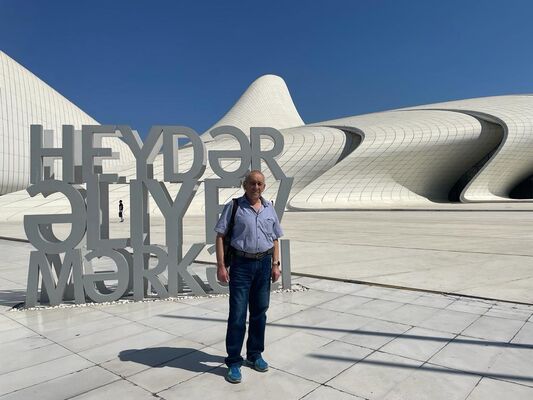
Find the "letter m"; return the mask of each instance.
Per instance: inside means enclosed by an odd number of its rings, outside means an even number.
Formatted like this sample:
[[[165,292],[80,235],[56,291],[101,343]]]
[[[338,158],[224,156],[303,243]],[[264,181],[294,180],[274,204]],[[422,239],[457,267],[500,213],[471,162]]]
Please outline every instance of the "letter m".
[[[82,279],[82,268],[81,253],[80,249],[73,249],[66,252],[62,263],[58,254],[52,254],[48,255],[41,251],[32,251],[30,255],[26,300],[25,307],[34,307],[37,302],[39,275],[42,275],[41,296],[41,304],[48,298],[50,305],[59,305],[67,292],[72,289],[72,285],[68,285],[72,270],[72,281],[74,288],[74,297],[76,304],[85,303],[85,296]]]

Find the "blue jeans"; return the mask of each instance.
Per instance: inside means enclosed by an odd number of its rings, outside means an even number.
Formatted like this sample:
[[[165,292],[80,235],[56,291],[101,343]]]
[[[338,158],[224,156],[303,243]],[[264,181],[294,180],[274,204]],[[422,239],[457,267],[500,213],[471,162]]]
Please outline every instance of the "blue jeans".
[[[250,311],[247,347],[247,360],[254,361],[259,358],[264,350],[264,344],[266,320],[266,312],[269,306],[272,256],[268,255],[259,260],[249,259],[241,257],[234,257],[229,271],[230,275],[229,288],[230,293],[229,302],[230,303],[226,339],[227,356],[225,362],[228,367],[235,365],[240,366],[243,360],[241,354],[246,328],[247,307]]]

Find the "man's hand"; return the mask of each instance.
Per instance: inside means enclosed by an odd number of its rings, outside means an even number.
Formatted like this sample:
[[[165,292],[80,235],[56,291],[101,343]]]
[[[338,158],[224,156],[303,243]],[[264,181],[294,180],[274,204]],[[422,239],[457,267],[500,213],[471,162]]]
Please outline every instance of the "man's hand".
[[[279,266],[272,266],[272,273],[271,271],[272,282],[274,282],[278,281],[281,275],[281,272]]]
[[[225,283],[229,282],[229,275],[227,269],[224,267],[226,266],[217,266],[217,277],[218,281]]]

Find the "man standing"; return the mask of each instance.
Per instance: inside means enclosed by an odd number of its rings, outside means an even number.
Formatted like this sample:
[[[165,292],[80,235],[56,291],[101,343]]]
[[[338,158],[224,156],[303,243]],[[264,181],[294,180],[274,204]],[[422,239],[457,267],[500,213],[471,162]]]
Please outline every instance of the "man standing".
[[[246,175],[243,184],[245,195],[237,199],[233,230],[231,236],[231,245],[233,254],[229,274],[224,261],[224,237],[230,224],[233,208],[233,201],[226,205],[215,228],[217,235],[216,241],[217,273],[218,281],[229,282],[229,313],[226,338],[227,355],[225,362],[228,367],[227,380],[232,383],[239,383],[241,379],[240,368],[243,362],[241,354],[246,328],[247,307],[250,309],[246,364],[258,371],[267,372],[268,364],[263,358],[266,318],[266,312],[269,306],[270,294],[270,282],[278,280],[281,274],[280,269],[278,238],[283,235],[277,215],[272,204],[261,196],[265,188],[265,177],[259,170],[253,170]]]
[[[124,221],[123,216],[123,205],[122,200],[119,200],[119,214],[120,222],[123,222]]]

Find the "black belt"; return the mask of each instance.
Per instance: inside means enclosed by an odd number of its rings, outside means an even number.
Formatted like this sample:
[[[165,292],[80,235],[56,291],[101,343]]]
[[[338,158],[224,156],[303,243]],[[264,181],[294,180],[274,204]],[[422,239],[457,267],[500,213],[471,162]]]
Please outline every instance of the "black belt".
[[[232,248],[232,251],[235,256],[243,257],[245,258],[254,259],[258,260],[268,255],[274,254],[273,253],[273,248],[270,249],[264,252],[256,253],[250,253],[242,251]]]

